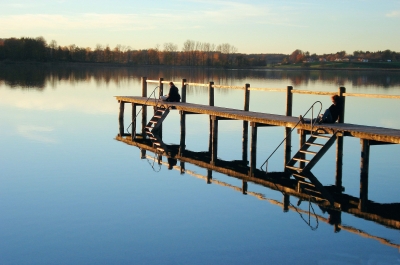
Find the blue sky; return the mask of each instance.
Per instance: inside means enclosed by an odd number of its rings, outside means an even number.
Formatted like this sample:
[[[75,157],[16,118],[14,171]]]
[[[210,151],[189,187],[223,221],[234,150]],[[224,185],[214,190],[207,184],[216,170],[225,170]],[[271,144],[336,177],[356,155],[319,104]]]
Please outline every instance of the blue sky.
[[[34,37],[43,36],[47,41],[56,40],[58,45],[65,46],[72,45],[95,48],[97,44],[113,48],[118,44],[135,49],[155,48],[157,44],[162,50],[164,43],[175,43],[180,51],[186,39],[217,44],[228,43],[236,47],[240,53],[290,53],[297,49],[319,54],[332,53],[343,50],[351,54],[354,50],[375,51],[388,49],[400,52],[400,0],[302,0],[298,1],[244,0],[232,1],[184,0],[112,0],[82,1],[70,0],[0,0],[0,38],[21,37]]]

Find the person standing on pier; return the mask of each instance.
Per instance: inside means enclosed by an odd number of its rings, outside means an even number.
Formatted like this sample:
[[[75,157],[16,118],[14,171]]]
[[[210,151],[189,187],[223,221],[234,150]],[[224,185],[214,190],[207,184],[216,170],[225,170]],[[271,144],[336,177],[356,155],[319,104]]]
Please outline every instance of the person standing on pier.
[[[168,95],[164,96],[161,96],[161,98],[163,101],[174,102],[180,102],[181,98],[181,97],[179,93],[179,89],[175,86],[173,82],[170,82],[169,85],[170,85],[170,89]]]

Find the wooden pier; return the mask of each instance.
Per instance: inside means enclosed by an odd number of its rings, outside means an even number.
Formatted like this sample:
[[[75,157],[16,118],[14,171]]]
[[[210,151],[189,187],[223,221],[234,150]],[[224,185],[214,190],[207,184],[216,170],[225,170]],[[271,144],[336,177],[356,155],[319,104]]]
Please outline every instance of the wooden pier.
[[[307,191],[311,194],[320,193],[332,206],[337,205],[331,191],[327,190],[311,172],[312,168],[325,153],[332,144],[336,141],[336,167],[335,184],[337,192],[342,190],[342,175],[343,137],[356,137],[360,139],[360,197],[358,205],[360,210],[366,210],[368,205],[368,176],[370,145],[400,144],[400,130],[387,128],[344,123],[345,111],[345,96],[363,96],[363,94],[346,94],[345,87],[340,87],[337,92],[299,91],[294,89],[290,86],[284,89],[263,89],[267,91],[278,91],[285,92],[287,101],[285,115],[273,114],[249,111],[250,90],[262,90],[258,88],[251,89],[249,84],[244,84],[244,110],[219,107],[214,106],[214,89],[223,86],[216,86],[212,81],[207,84],[199,84],[187,83],[184,78],[181,83],[181,90],[182,102],[161,102],[155,99],[163,94],[163,83],[169,83],[161,78],[157,81],[149,80],[143,76],[142,81],[142,96],[115,96],[120,105],[119,120],[119,137],[127,136],[132,141],[149,138],[160,154],[169,155],[162,143],[162,122],[170,110],[174,109],[180,112],[181,134],[179,148],[175,155],[183,155],[185,151],[186,125],[186,116],[192,114],[202,114],[210,116],[210,125],[209,149],[210,159],[206,162],[212,165],[218,165],[218,120],[238,120],[243,121],[242,162],[249,162],[249,168],[246,174],[250,177],[254,177],[257,171],[256,163],[257,135],[257,128],[265,126],[278,126],[285,127],[283,168],[282,172],[297,179],[297,191]],[[292,117],[293,93],[325,95],[339,95],[343,103],[338,123],[315,125],[299,123],[299,117]],[[209,105],[203,105],[186,102],[186,87],[189,85],[204,86],[208,87],[209,95]],[[124,110],[127,103],[132,104],[132,134],[125,133],[124,120]],[[300,146],[304,146],[293,157],[291,147],[291,133],[296,128],[300,135]],[[155,90],[148,98],[147,91],[147,83],[157,83],[159,88],[156,96]],[[138,107],[141,107],[141,132],[137,133],[136,128]],[[147,106],[155,107],[155,115],[147,122]],[[373,96],[400,99],[400,96],[374,95],[364,95],[368,97]],[[316,151],[309,151],[307,146],[319,146],[320,150]],[[251,129],[250,136],[250,149],[248,144],[249,124]],[[326,142],[321,144],[315,141],[326,138]],[[248,160],[248,148],[251,152]],[[231,87],[237,89],[242,87]]]

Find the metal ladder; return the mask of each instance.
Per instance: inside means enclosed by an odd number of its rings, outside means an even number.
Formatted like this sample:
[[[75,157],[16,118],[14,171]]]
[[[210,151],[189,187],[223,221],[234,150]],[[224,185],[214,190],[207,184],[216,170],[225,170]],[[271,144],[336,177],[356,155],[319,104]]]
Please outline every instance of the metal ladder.
[[[165,108],[161,107],[162,108],[157,108],[155,113],[148,123],[145,128],[145,131],[152,143],[154,148],[156,148],[157,151],[161,153],[167,153],[168,151],[167,147],[166,146],[162,141],[160,136],[159,136],[157,132],[162,123],[169,113],[170,112],[169,108]]]
[[[318,180],[310,171],[328,150],[333,144],[337,138],[337,134],[335,133],[331,136],[327,136],[317,133],[313,133],[310,137],[306,142],[287,164],[285,167],[293,176],[298,182],[297,188],[298,192],[305,192],[312,196],[325,198],[327,200],[333,205],[334,203],[334,199],[330,194]],[[324,143],[316,143],[317,138],[326,142]],[[315,151],[311,151],[309,147],[313,147]],[[311,155],[311,159],[306,159],[307,155],[309,158]],[[296,168],[296,162],[298,165]]]

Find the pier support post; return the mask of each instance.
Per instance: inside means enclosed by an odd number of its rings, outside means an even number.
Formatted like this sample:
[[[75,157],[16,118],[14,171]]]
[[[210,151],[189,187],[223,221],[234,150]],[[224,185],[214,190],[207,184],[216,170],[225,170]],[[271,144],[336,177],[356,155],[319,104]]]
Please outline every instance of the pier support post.
[[[143,139],[147,137],[146,136],[145,128],[147,124],[147,106],[143,105],[142,106],[142,133]],[[147,97],[147,77],[142,77],[141,81],[142,89],[142,97]]]
[[[163,78],[159,78],[159,85],[158,83],[159,89],[159,95],[158,95],[160,99],[161,95],[162,97],[164,93],[163,90],[163,80],[164,80]]]
[[[124,101],[120,101],[119,104],[120,104],[119,109],[119,133],[121,137],[124,135],[124,113],[125,103]]]
[[[286,166],[286,165],[291,159],[291,132],[291,128],[286,126],[285,131],[285,140],[286,138],[284,145],[284,171],[287,171]],[[292,86],[287,86],[286,103],[286,116],[292,116],[292,108],[293,96],[292,92],[293,88]]]
[[[247,165],[248,159],[248,121],[243,121],[243,125],[242,148],[242,161],[246,163]],[[250,85],[251,84],[245,84],[245,88],[244,105],[244,111],[249,111],[250,93],[250,89],[249,91]]]
[[[186,115],[184,111],[180,111],[180,140],[179,155],[182,156],[184,152],[186,144],[185,145],[186,133]]]
[[[341,192],[342,190],[342,179],[343,155],[344,136],[339,136],[337,137],[336,146],[336,168],[335,185],[337,189],[337,191]],[[338,93],[341,101],[341,108],[339,112],[339,123],[344,123],[345,105],[345,98],[343,95],[346,91],[345,87],[339,87]]]
[[[306,139],[307,135],[305,130],[300,130],[299,135],[299,148],[300,150],[305,143],[306,143]],[[305,167],[305,162],[299,162],[299,168],[301,168],[301,169]],[[300,158],[305,159],[305,154],[301,154]]]
[[[214,165],[215,165],[217,160],[218,134],[218,120],[216,116],[211,116],[210,118],[212,127],[211,134],[211,164]]]
[[[186,79],[182,79],[181,86],[182,87],[181,92],[181,102],[185,103],[186,101]]]
[[[130,104],[132,105],[132,122],[131,127],[132,125],[131,132],[132,130],[131,136],[131,140],[134,141],[136,137],[136,104],[134,103]]]
[[[360,138],[361,148],[361,152],[360,173],[360,195],[359,204],[358,206],[359,210],[364,211],[367,209],[368,199],[368,188],[369,166],[370,144],[369,140],[361,139]]]
[[[209,106],[214,106],[214,82],[210,81],[208,86],[209,96]]]
[[[214,88],[213,86],[214,82],[210,81],[208,86],[209,96],[209,106],[214,106]],[[212,151],[212,146],[213,138],[212,140],[213,130],[213,121],[211,116],[210,115],[209,126],[210,133],[209,136],[209,152],[211,155]]]
[[[256,123],[252,122],[250,123],[251,129],[251,135],[250,154],[250,165],[249,176],[252,177],[254,176],[254,173],[256,169],[257,151],[257,127]]]

